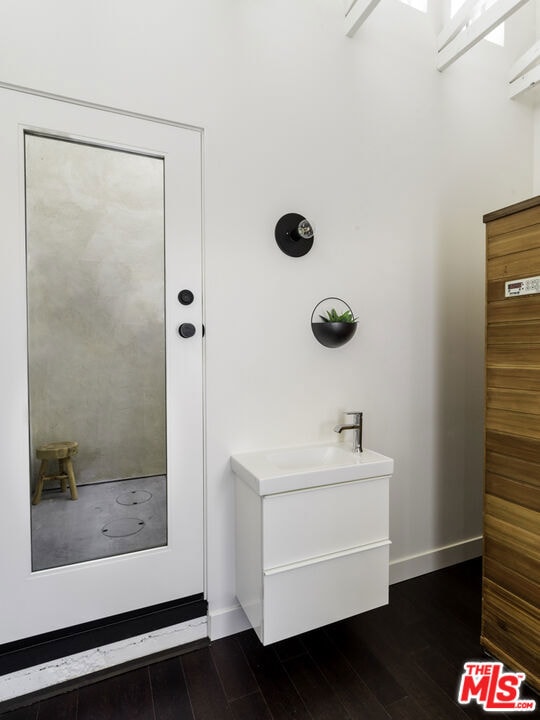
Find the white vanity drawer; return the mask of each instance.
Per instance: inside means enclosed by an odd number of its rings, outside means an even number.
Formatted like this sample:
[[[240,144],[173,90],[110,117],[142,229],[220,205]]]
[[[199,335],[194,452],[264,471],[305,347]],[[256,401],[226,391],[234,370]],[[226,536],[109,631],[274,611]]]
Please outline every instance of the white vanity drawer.
[[[267,496],[263,497],[263,568],[268,569],[353,548],[388,538],[389,478],[383,477]]]
[[[262,635],[261,640],[265,645],[383,605],[388,603],[388,571],[389,541],[379,546],[369,548],[287,569],[267,571],[264,576],[264,603]]]

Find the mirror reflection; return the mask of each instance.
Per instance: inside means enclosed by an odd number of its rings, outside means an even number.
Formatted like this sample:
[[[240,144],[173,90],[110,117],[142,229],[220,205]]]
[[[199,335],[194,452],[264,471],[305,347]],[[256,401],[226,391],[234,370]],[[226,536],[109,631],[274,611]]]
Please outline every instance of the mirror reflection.
[[[164,214],[163,159],[31,133],[25,135],[26,195],[30,472],[33,571],[166,545],[166,415],[164,297]]]

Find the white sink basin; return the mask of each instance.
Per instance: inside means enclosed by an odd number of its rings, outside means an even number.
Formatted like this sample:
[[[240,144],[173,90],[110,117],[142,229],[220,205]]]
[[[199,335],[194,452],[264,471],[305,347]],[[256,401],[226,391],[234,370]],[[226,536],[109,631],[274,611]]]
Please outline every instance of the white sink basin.
[[[360,453],[354,453],[344,444],[317,444],[252,452],[233,455],[231,459],[231,466],[235,474],[246,482],[260,495],[265,495],[302,489],[335,483],[345,482],[389,475],[393,474],[393,459],[367,449]]]
[[[266,460],[278,468],[285,470],[304,470],[312,468],[325,467],[340,467],[350,464],[352,460],[356,460],[359,455],[354,455],[351,451],[336,445],[319,445],[315,446],[296,447],[277,450],[265,453]]]

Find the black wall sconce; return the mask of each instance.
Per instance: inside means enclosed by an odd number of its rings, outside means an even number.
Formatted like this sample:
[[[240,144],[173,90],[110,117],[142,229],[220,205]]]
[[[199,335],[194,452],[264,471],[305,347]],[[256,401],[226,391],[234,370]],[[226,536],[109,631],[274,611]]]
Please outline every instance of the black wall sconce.
[[[311,225],[305,217],[296,213],[288,213],[280,218],[275,227],[275,238],[278,245],[283,252],[289,256],[294,257],[301,257],[309,252],[313,244],[314,233]]]

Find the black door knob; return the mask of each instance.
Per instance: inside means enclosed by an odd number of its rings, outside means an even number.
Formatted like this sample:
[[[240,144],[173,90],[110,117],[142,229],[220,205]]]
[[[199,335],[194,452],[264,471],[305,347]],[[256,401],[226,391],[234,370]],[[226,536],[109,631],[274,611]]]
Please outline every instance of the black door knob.
[[[189,305],[193,302],[194,298],[193,292],[187,289],[184,289],[179,292],[178,297],[179,302],[183,305]]]
[[[182,338],[189,338],[196,334],[196,330],[195,326],[191,323],[182,323],[179,327],[178,332]]]

